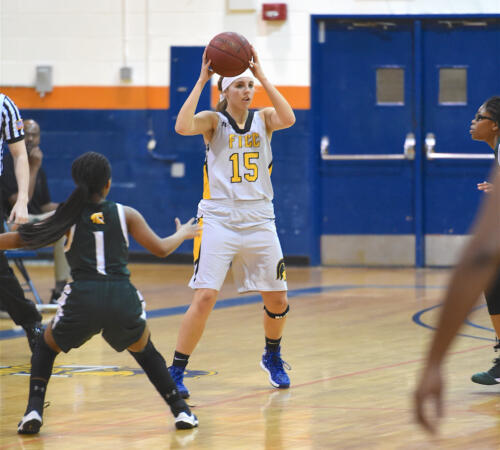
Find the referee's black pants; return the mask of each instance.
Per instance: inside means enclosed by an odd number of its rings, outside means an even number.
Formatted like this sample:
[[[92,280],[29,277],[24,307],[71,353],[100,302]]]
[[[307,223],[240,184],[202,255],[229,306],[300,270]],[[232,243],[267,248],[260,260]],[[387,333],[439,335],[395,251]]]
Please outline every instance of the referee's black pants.
[[[14,274],[13,270],[9,266],[7,259],[3,251],[0,251],[0,304],[7,312],[16,324],[22,326],[29,326],[42,320],[42,317],[38,311],[33,301],[25,298],[23,290]],[[4,232],[3,220],[4,214],[0,205],[0,233]],[[0,204],[1,206],[1,197]]]
[[[28,326],[41,321],[42,317],[38,311],[33,301],[25,298],[23,290],[8,263],[4,252],[0,252],[0,303],[17,325]]]

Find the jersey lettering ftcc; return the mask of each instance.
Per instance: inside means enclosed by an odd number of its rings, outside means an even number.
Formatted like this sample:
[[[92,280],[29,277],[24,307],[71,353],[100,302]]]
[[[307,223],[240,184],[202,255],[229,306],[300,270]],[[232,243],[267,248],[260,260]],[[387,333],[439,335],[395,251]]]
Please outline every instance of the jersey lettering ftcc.
[[[229,134],[229,141],[228,145],[231,150],[236,146],[239,148],[256,148],[260,147],[260,138],[259,134],[254,132],[250,134],[242,135]]]

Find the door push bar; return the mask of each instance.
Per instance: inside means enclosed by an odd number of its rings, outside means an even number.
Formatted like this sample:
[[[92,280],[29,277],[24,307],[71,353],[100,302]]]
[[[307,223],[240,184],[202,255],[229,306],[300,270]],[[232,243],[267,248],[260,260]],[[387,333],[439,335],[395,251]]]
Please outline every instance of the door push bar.
[[[425,139],[425,152],[427,160],[440,159],[470,159],[474,160],[481,159],[494,159],[494,154],[492,153],[479,154],[461,153],[443,153],[435,152],[436,140],[434,133],[427,133]]]
[[[329,154],[330,142],[328,136],[323,136],[320,143],[320,148],[321,158],[324,160],[334,160],[355,161],[359,161],[363,160],[367,161],[374,160],[413,160],[415,157],[415,145],[416,143],[414,134],[410,132],[406,136],[403,147],[404,152],[400,154],[355,154],[351,155],[347,154],[335,155]]]

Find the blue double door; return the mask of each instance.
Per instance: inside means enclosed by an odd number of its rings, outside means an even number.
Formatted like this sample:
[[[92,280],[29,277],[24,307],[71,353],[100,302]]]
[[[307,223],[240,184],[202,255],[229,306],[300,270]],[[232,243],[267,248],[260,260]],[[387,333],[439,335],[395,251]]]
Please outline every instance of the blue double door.
[[[485,144],[471,141],[469,132],[470,122],[479,106],[492,95],[500,95],[500,17],[329,17],[313,16],[312,21],[312,103],[314,147],[319,168],[318,227],[321,238],[321,261],[326,264],[434,266],[452,264],[468,232],[483,194],[476,190],[477,183],[486,179],[493,162],[491,149]]]

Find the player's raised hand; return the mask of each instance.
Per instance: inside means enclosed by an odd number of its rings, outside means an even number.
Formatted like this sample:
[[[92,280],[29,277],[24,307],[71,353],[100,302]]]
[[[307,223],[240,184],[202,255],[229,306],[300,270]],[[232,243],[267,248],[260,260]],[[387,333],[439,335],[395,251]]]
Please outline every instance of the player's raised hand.
[[[214,72],[210,69],[211,61],[210,59],[207,59],[207,49],[205,48],[202,58],[202,62],[201,66],[200,77],[199,77],[202,82],[205,83],[210,79]]]
[[[250,62],[249,68],[255,77],[260,81],[265,77],[259,58],[255,49],[252,45],[251,48],[253,58]]]

